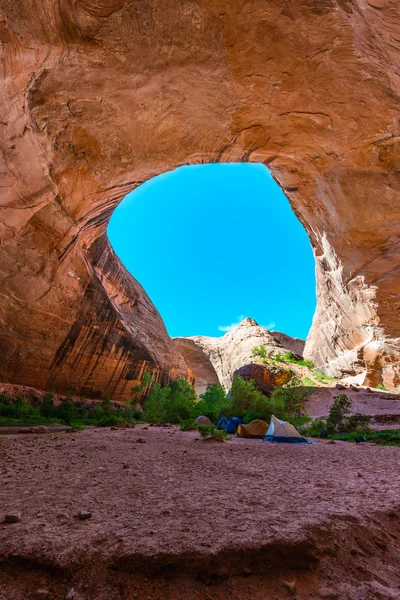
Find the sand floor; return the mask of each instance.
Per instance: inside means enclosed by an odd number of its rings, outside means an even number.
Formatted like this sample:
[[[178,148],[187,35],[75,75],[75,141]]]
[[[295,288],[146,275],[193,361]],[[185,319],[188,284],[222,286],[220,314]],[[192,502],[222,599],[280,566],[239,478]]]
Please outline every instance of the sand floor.
[[[0,524],[0,599],[20,600],[30,598],[37,588],[49,589],[49,598],[63,598],[72,587],[77,599],[153,599],[226,598],[276,600],[283,598],[300,600],[308,598],[373,599],[400,598],[400,448],[321,442],[315,445],[297,446],[236,439],[223,443],[203,443],[196,432],[181,432],[176,428],[138,426],[133,429],[89,429],[80,433],[7,436],[0,443],[0,511],[19,510],[22,518],[18,524]],[[80,510],[90,511],[93,517],[84,521],[75,517]]]

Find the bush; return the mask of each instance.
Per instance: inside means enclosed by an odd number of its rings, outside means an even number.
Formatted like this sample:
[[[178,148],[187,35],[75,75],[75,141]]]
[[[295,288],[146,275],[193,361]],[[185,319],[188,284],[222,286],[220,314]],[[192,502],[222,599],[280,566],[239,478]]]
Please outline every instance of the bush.
[[[351,409],[352,402],[344,393],[334,397],[327,419],[319,419],[315,420],[307,427],[302,428],[303,435],[309,435],[313,437],[319,437],[321,430],[325,430],[329,436],[337,439],[335,435],[340,434],[362,432],[369,431],[370,420],[370,416],[358,413],[347,416]]]
[[[371,419],[370,415],[359,414],[361,413],[356,413],[346,418],[344,424],[344,430],[348,432],[353,432],[360,429],[363,430],[369,430]]]
[[[262,419],[269,422],[273,413],[279,418],[286,418],[283,399],[276,397],[274,398],[266,396],[256,388],[254,380],[246,381],[237,376],[233,381],[229,401],[223,410],[223,414],[229,417],[237,416],[242,418],[245,424],[255,419]]]
[[[325,419],[320,418],[312,421],[310,425],[300,428],[300,433],[305,436],[316,437],[320,437],[320,432],[327,429],[327,424]]]
[[[191,419],[186,419],[188,420],[181,421],[180,426],[181,431],[191,431],[197,429],[197,426],[195,421]]]
[[[382,384],[378,384],[376,387],[376,389],[383,390],[383,391],[387,391],[387,387],[386,387]]]
[[[316,381],[318,381],[320,383],[326,383],[329,381],[335,380],[337,378],[329,376],[322,372],[314,369],[312,373],[312,375]]]
[[[126,424],[127,422],[124,418],[116,414],[112,414],[102,417],[97,423],[98,427],[115,426],[121,424]]]
[[[271,402],[275,404],[281,412],[285,413],[289,418],[301,416],[304,412],[303,406],[304,392],[301,387],[301,380],[297,377],[293,377],[285,387],[279,386],[272,391],[271,398]]]
[[[37,420],[42,417],[40,407],[39,405],[34,405],[27,402],[25,400],[22,396],[14,397],[9,396],[4,393],[0,393],[0,417],[7,417],[12,419],[31,420]]]
[[[198,428],[200,434],[203,439],[213,439],[218,441],[222,441],[229,440],[230,438],[226,431],[222,430],[217,430],[215,425],[208,426],[206,425],[200,425]]]
[[[225,392],[220,384],[209,384],[206,389],[206,390],[200,397],[200,399],[196,406],[197,414],[207,416],[212,422],[216,423],[219,419],[223,411],[227,404],[227,400]]]
[[[259,345],[261,346],[257,346],[252,349],[252,354],[254,357],[258,357],[262,360],[260,361],[264,363],[267,361],[267,355],[265,346]]]
[[[338,433],[346,431],[345,422],[347,414],[351,411],[352,401],[348,398],[346,394],[339,394],[333,398],[333,402],[330,408],[329,414],[327,420],[327,428],[329,432],[334,432]]]
[[[197,397],[194,388],[184,379],[177,379],[169,386],[162,386],[158,384],[153,385],[143,404],[143,420],[153,423],[167,422],[176,424],[189,419],[193,419],[196,412]]]

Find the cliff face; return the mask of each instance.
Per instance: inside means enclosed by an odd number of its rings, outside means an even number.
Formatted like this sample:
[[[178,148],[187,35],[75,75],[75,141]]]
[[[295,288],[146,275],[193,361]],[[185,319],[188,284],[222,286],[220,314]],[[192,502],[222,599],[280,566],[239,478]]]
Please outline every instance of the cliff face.
[[[129,192],[148,178],[183,164],[216,161],[256,161],[266,164],[289,198],[294,210],[310,235],[317,261],[318,305],[305,353],[330,373],[345,370],[365,373],[365,383],[399,385],[400,303],[399,299],[400,161],[399,91],[400,87],[400,7],[397,0],[305,0],[297,3],[278,0],[189,0],[179,3],[163,0],[135,4],[127,0],[58,1],[0,0],[0,35],[2,59],[0,89],[0,237],[0,379],[65,392],[97,394],[107,389],[119,400],[148,367],[161,378],[187,374],[187,368],[145,292],[115,258],[104,233],[113,208]]]
[[[174,338],[173,340],[179,350],[184,358],[186,363],[193,374],[195,381],[195,387],[196,391],[199,396],[206,390],[207,385],[219,383],[219,379],[216,371],[208,355],[199,344],[196,344],[195,341],[189,338]]]
[[[198,355],[186,353],[182,350],[182,341],[193,345],[201,357],[208,357],[209,362],[207,370],[203,368],[201,380],[202,384],[206,385],[216,381],[207,378],[212,371],[217,377],[219,382],[227,392],[230,389],[234,373],[242,368],[243,377],[252,378],[247,376],[253,365],[254,371],[266,371],[262,375],[265,379],[265,389],[286,383],[290,377],[290,372],[277,368],[270,369],[270,373],[261,366],[253,363],[258,362],[251,352],[255,346],[264,346],[268,356],[283,355],[288,351],[291,338],[287,336],[289,343],[285,348],[268,330],[258,325],[256,321],[250,318],[246,318],[232,331],[221,337],[194,336],[186,338],[178,338],[174,340],[183,354],[190,369],[196,374],[196,366],[199,362]],[[255,378],[261,380],[261,375]]]

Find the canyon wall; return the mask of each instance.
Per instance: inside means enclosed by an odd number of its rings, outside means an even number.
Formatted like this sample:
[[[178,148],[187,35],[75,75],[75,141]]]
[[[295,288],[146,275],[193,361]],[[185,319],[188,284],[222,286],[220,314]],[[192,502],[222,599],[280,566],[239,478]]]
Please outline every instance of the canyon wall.
[[[1,79],[0,84],[0,380],[55,390],[96,396],[106,391],[123,400],[147,368],[161,380],[190,374],[181,353],[169,338],[158,313],[140,285],[126,271],[111,250],[105,232],[112,210],[127,193],[153,176],[187,163],[249,161],[264,163],[281,186],[310,236],[317,262],[318,306],[305,351],[326,372],[363,372],[366,383],[399,386],[400,288],[399,260],[400,216],[400,129],[399,118],[400,62],[400,7],[397,0],[253,0],[149,0],[141,3],[130,0],[41,0],[0,0]],[[251,215],[243,225],[255,226]]]

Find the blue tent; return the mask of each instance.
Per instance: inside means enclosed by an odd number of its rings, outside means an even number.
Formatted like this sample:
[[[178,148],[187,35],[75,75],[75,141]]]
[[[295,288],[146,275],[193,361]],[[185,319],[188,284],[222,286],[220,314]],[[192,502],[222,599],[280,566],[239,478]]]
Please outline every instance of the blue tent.
[[[217,430],[226,430],[229,423],[229,419],[227,417],[223,416],[224,417],[221,417],[216,426]]]
[[[231,434],[235,434],[239,425],[244,423],[242,419],[237,417],[233,417],[229,422],[226,429],[227,433]]]

